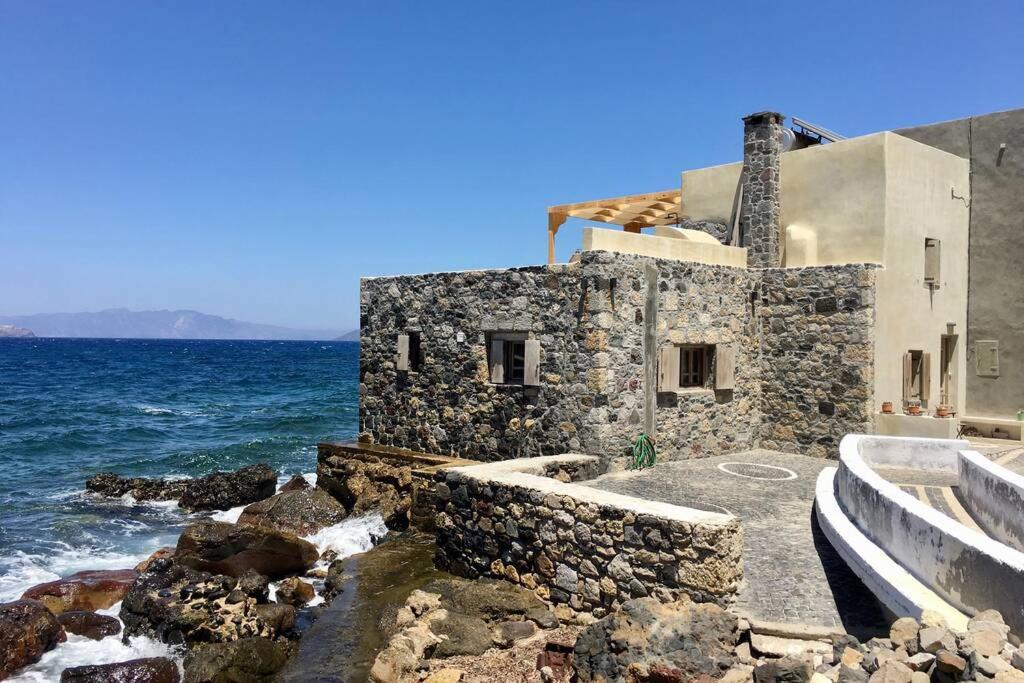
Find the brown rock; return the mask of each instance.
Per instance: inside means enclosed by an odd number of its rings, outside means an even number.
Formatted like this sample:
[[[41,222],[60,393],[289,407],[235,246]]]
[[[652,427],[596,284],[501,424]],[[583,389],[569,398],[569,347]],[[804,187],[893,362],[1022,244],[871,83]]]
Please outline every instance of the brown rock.
[[[231,642],[200,645],[189,651],[184,660],[185,683],[271,683],[287,662],[289,652],[287,645],[264,638],[250,637]]]
[[[877,671],[870,676],[869,683],[910,683],[914,672],[906,665],[898,661],[890,660],[881,665]]]
[[[288,605],[299,606],[303,605],[311,601],[315,596],[315,592],[312,585],[296,577],[291,577],[285,579],[278,584],[277,593],[277,601]]]
[[[202,571],[237,577],[250,569],[270,577],[277,577],[303,572],[314,564],[320,555],[317,549],[310,543],[296,536],[264,527],[231,524],[222,522],[203,521],[188,526],[180,536],[174,556],[175,562]]]
[[[966,669],[967,663],[965,659],[947,650],[939,650],[936,654],[936,667],[941,671],[949,674],[958,675],[962,673]]]
[[[895,647],[905,647],[911,655],[916,652],[918,648],[918,633],[921,627],[913,617],[904,617],[896,620],[891,627],[889,637]]]
[[[312,487],[306,479],[306,478],[301,475],[294,475],[289,481],[280,488],[279,493],[282,493],[294,491],[303,491],[310,490]]]
[[[152,562],[158,559],[168,559],[173,556],[175,549],[174,547],[163,547],[154,552],[145,560],[136,565],[135,571],[139,573],[147,572]]]
[[[279,603],[271,603],[269,604],[259,604],[254,607],[257,616],[264,621],[269,628],[279,634],[289,634],[294,630],[296,621],[296,610],[293,606]]]
[[[64,670],[60,678],[61,683],[179,683],[180,679],[178,668],[171,660],[161,657],[139,659],[109,664],[73,667]]]
[[[422,683],[459,683],[462,679],[465,673],[458,669],[450,668],[444,668],[431,673]]]
[[[0,681],[19,669],[39,661],[44,653],[67,639],[64,632],[56,617],[44,607],[42,603],[32,600],[20,600],[15,602],[0,604]]]
[[[121,600],[138,575],[134,569],[83,571],[61,579],[32,587],[23,594],[22,599],[38,600],[55,615],[62,612],[80,610],[93,611],[107,608]]]
[[[238,520],[238,524],[248,524],[266,527],[301,536],[312,534],[342,521],[348,516],[345,508],[327,492],[321,489],[284,492],[250,505],[244,509]]]
[[[114,617],[87,611],[69,611],[56,616],[66,632],[97,640],[120,633],[122,627],[120,621]]]

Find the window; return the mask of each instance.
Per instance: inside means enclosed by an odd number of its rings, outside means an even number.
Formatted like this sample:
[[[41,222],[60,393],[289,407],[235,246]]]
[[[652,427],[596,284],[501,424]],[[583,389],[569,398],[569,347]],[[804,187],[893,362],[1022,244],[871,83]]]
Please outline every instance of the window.
[[[903,401],[920,401],[922,406],[927,407],[930,391],[930,354],[919,350],[911,350],[904,354],[903,361]]]
[[[940,258],[941,246],[940,240],[932,238],[925,238],[925,257],[924,280],[925,285],[932,289],[938,289],[941,281],[941,262]]]
[[[701,346],[680,346],[679,379],[678,387],[683,388],[704,387],[707,380],[707,369],[709,358],[713,347]]]
[[[658,391],[666,392],[677,391],[681,389],[713,389],[717,391],[725,391],[734,389],[736,348],[735,344],[712,345],[706,344],[667,345],[659,350],[657,386]]]
[[[419,372],[423,363],[423,356],[420,332],[409,332],[409,372]]]
[[[528,339],[525,333],[497,333],[491,335],[488,346],[491,383],[534,386],[539,385],[539,341]]]

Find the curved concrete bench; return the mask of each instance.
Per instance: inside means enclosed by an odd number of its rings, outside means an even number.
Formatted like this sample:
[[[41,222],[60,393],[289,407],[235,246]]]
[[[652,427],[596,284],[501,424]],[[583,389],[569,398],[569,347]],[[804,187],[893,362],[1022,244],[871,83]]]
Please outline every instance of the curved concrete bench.
[[[1015,633],[1024,633],[1024,554],[965,526],[907,494],[875,472],[870,465],[947,470],[951,462],[958,467],[956,456],[950,457],[964,442],[857,435],[847,435],[840,444],[840,463],[836,476],[835,491],[838,502],[847,516],[862,533],[917,579],[956,608],[968,614],[991,608],[1000,610]]]
[[[896,615],[919,617],[925,609],[941,613],[952,628],[963,631],[967,628],[968,617],[918,580],[859,530],[850,520],[840,506],[835,495],[836,467],[822,469],[816,483],[815,510],[819,526],[834,548],[850,568],[883,604]]]
[[[1024,550],[1024,478],[991,461],[975,451],[961,451],[958,458],[959,472],[959,492],[964,505],[982,528],[992,537],[1018,550]]]

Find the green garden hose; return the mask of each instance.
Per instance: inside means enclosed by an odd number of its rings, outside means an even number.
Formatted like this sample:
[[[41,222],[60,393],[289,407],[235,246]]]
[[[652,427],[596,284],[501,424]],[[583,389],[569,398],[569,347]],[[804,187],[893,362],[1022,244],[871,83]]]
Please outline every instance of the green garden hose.
[[[632,458],[629,469],[642,469],[653,466],[656,461],[656,452],[654,440],[643,432],[634,440],[632,448]]]

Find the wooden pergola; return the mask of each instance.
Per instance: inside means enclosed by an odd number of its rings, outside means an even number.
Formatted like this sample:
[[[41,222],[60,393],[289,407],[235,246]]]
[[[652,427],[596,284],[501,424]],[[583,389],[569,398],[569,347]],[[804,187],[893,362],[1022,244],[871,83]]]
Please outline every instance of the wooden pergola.
[[[624,226],[624,231],[638,233],[644,228],[678,223],[680,214],[681,189],[674,189],[666,191],[632,195],[553,206],[548,208],[548,262],[552,265],[555,261],[555,239],[558,229],[570,217]]]

